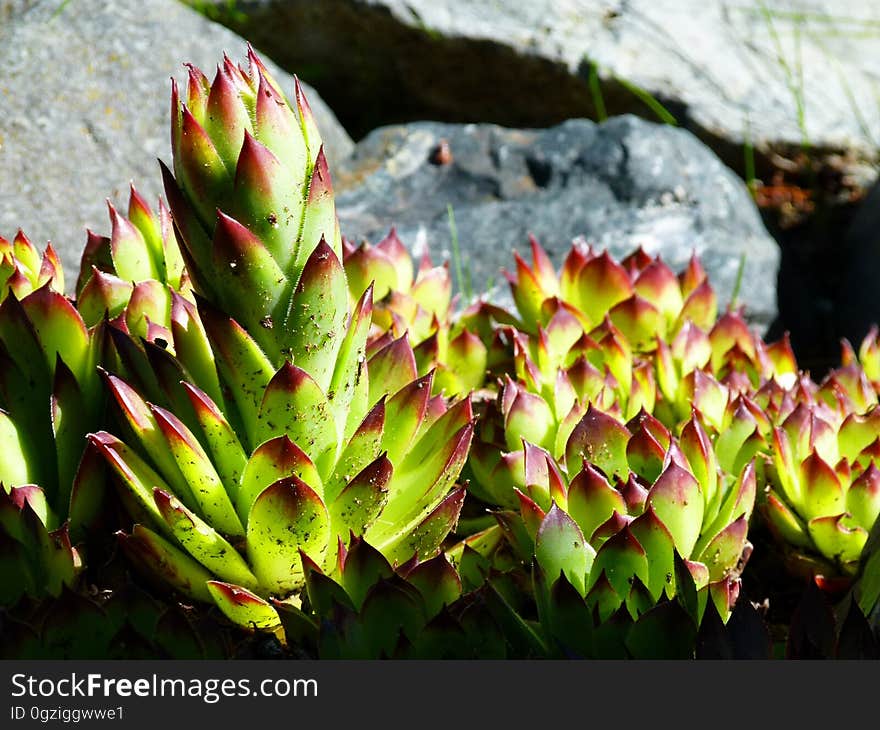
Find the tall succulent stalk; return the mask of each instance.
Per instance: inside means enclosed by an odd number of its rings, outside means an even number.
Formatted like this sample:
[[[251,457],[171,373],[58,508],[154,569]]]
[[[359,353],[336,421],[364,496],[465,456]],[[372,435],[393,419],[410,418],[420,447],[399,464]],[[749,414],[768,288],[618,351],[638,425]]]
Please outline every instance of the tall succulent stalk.
[[[352,536],[361,536],[395,564],[433,556],[457,521],[464,493],[454,485],[468,452],[473,428],[469,398],[453,403],[431,396],[433,373],[418,378],[415,354],[404,336],[367,350],[372,317],[372,286],[353,303],[345,274],[329,171],[312,114],[298,84],[291,107],[253,51],[247,72],[225,59],[212,83],[191,66],[185,104],[175,86],[172,92],[173,173],[164,166],[165,187],[196,305],[172,293],[168,349],[177,357],[170,359],[147,342],[145,354],[163,367],[146,372],[157,378],[164,405],[136,377],[133,384],[108,372],[106,380],[120,416],[122,438],[103,430],[90,438],[115,472],[136,525],[120,537],[129,557],[179,591],[198,600],[214,601],[231,620],[246,626],[276,630],[281,622],[272,601],[298,602],[308,560],[332,571]],[[119,340],[123,359],[137,350]]]

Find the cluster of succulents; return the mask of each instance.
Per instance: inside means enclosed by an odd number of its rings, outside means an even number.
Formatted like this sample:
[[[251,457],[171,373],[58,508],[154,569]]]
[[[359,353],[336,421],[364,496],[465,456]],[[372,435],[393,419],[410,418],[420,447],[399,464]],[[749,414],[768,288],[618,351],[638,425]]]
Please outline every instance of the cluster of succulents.
[[[775,539],[790,571],[854,596],[862,615],[876,615],[880,595],[877,518],[880,513],[880,349],[875,331],[819,383],[800,370],[787,339],[766,344],[738,310],[722,308],[697,257],[679,273],[641,249],[620,261],[577,240],[558,270],[533,238],[531,266],[515,253],[511,307],[453,297],[448,266],[415,259],[393,229],[378,244],[346,240],[336,216],[332,183],[319,132],[299,84],[291,102],[251,50],[245,68],[224,57],[212,81],[190,65],[186,90],[171,89],[172,164],[161,169],[167,201],[153,208],[132,187],[126,215],[109,206],[111,235],[89,233],[73,295],[66,296],[62,268],[50,245],[42,256],[21,232],[11,243],[0,238],[0,599],[24,637],[2,651],[36,656],[64,642],[59,615],[107,648],[122,635],[134,653],[176,654],[169,634],[199,657],[230,652],[227,630],[270,638],[297,657],[691,656],[749,607],[742,585],[755,549],[748,531],[757,524]]]

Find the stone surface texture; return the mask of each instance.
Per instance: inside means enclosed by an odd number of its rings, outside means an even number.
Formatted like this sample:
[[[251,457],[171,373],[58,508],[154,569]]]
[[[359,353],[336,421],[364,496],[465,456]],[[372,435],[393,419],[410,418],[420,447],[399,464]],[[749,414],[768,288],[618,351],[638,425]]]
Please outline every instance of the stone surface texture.
[[[516,130],[490,125],[461,125],[426,122],[377,129],[361,141],[335,177],[337,207],[344,235],[355,241],[365,238],[375,242],[394,224],[403,241],[417,251],[426,246],[434,258],[451,258],[452,238],[448,205],[452,208],[462,262],[477,293],[493,281],[497,295],[505,296],[500,268],[513,269],[512,248],[528,252],[528,234],[534,234],[558,265],[576,235],[622,258],[640,245],[653,254],[658,254],[677,271],[683,268],[694,251],[701,257],[724,307],[732,298],[742,257],[746,259],[739,300],[747,304],[747,315],[758,325],[767,326],[776,314],[776,275],[780,256],[742,182],[701,142],[684,130],[624,115],[598,125],[586,120],[571,120],[547,130]],[[438,164],[437,147],[445,141],[449,155],[445,164]]]
[[[871,178],[873,171],[855,160],[873,159],[880,136],[880,111],[876,102],[880,75],[880,0],[847,3],[835,0],[410,0],[201,0],[197,3],[269,52],[277,61],[313,82],[356,138],[379,124],[420,119],[496,122],[508,126],[545,126],[573,117],[598,118],[589,78],[594,72],[609,114],[632,112],[654,119],[656,115],[635,90],[640,88],[663,103],[677,119],[704,139],[733,166],[743,165],[743,144],[750,141],[758,152],[758,165],[769,163],[774,153],[793,154],[805,142],[824,152],[847,150],[853,173]]]

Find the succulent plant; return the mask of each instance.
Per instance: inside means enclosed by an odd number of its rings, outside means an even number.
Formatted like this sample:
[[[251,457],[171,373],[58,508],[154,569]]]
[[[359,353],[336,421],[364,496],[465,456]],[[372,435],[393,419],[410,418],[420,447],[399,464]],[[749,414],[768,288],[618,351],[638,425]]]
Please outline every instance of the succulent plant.
[[[863,416],[854,410],[844,417],[830,409],[801,402],[772,434],[772,468],[768,469],[769,484],[761,511],[789,554],[790,562],[795,568],[830,579],[854,575],[869,534],[880,513],[880,410],[876,406]]]
[[[96,367],[101,349],[101,334],[88,329],[71,301],[63,295],[63,273],[50,245],[41,258],[23,234],[17,235],[11,250],[4,251],[3,260],[10,270],[0,309],[0,483],[0,540],[3,544],[0,600],[8,606],[23,596],[58,595],[64,585],[71,584],[83,561],[70,540],[79,541],[100,510],[103,491],[103,472],[99,459],[86,447],[85,434],[97,424],[103,405]]]
[[[161,198],[156,214],[132,185],[130,191],[127,216],[122,215],[108,200],[111,236],[101,236],[89,230],[76,288],[76,305],[88,326],[94,326],[106,317],[117,326],[134,335],[153,341],[157,338],[170,343],[169,334],[173,292],[187,296],[190,289],[169,212]]]
[[[64,293],[64,272],[56,253],[50,242],[42,255],[23,232],[19,230],[11,243],[0,235],[0,290],[0,299],[4,298],[11,292],[20,299],[51,281],[56,291]]]
[[[132,559],[190,597],[216,602],[233,621],[268,629],[279,623],[274,609],[264,599],[295,597],[304,582],[301,552],[325,567],[334,565],[339,547],[351,534],[362,535],[392,561],[401,564],[416,554],[424,559],[435,553],[457,520],[464,492],[452,488],[467,455],[472,432],[470,405],[465,399],[448,410],[442,400],[430,397],[430,376],[410,382],[389,398],[381,398],[347,440],[343,438],[324,395],[310,376],[292,364],[284,364],[263,388],[253,448],[244,444],[216,404],[195,386],[185,385],[200,426],[194,433],[170,411],[146,402],[120,379],[108,374],[107,381],[138,449],[104,431],[90,437],[114,470],[138,523],[131,533],[119,536]]]
[[[342,262],[329,173],[300,88],[294,113],[251,51],[249,75],[226,60],[210,88],[201,73],[190,67],[189,108],[180,106],[175,91],[172,112],[176,181],[166,169],[166,188],[196,295],[197,307],[173,294],[169,352],[145,345],[159,400],[145,397],[125,379],[108,373],[105,379],[120,413],[125,439],[101,430],[90,439],[113,469],[136,524],[119,538],[132,559],[189,597],[216,603],[232,621],[257,628],[277,629],[280,620],[268,598],[297,601],[305,581],[301,554],[329,569],[351,534],[362,536],[394,563],[434,555],[457,520],[464,492],[453,487],[468,453],[473,427],[469,398],[449,406],[444,398],[431,398],[432,374],[418,378],[413,350],[404,336],[367,354],[367,340],[372,321],[372,287],[352,307]],[[119,352],[137,353],[118,333]],[[141,372],[132,353],[130,371]]]
[[[372,283],[374,296],[373,324],[367,351],[372,352],[405,335],[413,346],[420,376],[433,370],[435,393],[444,393],[448,396],[462,395],[481,388],[485,382],[489,354],[487,345],[466,326],[467,317],[453,318],[452,283],[447,264],[434,266],[427,252],[423,254],[416,272],[410,253],[392,228],[388,235],[374,246],[365,241],[357,246],[343,238],[344,265],[351,295],[356,300]]]
[[[574,429],[566,445],[565,468],[542,448],[525,444],[520,488],[515,489],[520,509],[498,513],[499,522],[524,556],[533,554],[551,584],[561,572],[603,621],[625,604],[634,618],[665,597],[675,596],[674,555],[680,554],[699,591],[711,593],[721,616],[726,618],[738,595],[738,576],[750,552],[746,533],[756,494],[755,464],[749,462],[735,478],[720,471],[713,446],[698,414],[686,424],[678,440],[657,420],[644,412],[626,425],[592,406]]]

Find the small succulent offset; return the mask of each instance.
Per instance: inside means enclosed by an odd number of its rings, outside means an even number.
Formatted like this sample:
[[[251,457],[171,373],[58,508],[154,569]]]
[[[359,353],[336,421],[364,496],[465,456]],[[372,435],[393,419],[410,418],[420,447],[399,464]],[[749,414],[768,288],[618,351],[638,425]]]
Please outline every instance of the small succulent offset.
[[[433,373],[418,378],[415,355],[404,336],[368,353],[367,342],[372,320],[372,287],[352,305],[343,267],[330,178],[311,115],[299,88],[296,109],[290,108],[252,51],[247,72],[225,61],[212,84],[191,67],[187,106],[173,98],[174,177],[166,168],[166,188],[197,304],[173,296],[169,347],[178,364],[155,374],[169,407],[145,397],[122,377],[105,375],[126,435],[124,440],[104,430],[91,436],[92,442],[111,466],[137,524],[119,537],[130,558],[187,596],[216,604],[234,623],[274,631],[281,623],[271,599],[298,602],[305,583],[305,560],[331,571],[352,535],[364,538],[394,564],[433,556],[457,521],[465,492],[454,485],[467,455],[473,429],[470,399],[453,403],[431,396]],[[182,374],[183,383],[165,382]]]
[[[76,304],[87,325],[92,326],[107,318],[117,327],[138,337],[153,341],[158,338],[168,342],[174,293],[189,296],[190,289],[169,212],[163,201],[159,202],[157,214],[131,185],[127,216],[122,215],[108,200],[111,236],[102,236],[89,231],[76,288]]]

